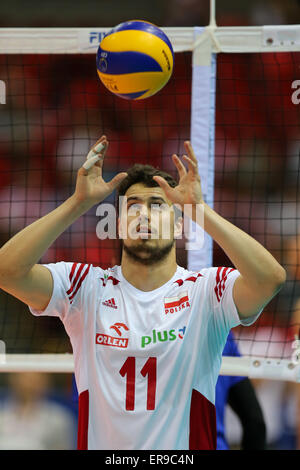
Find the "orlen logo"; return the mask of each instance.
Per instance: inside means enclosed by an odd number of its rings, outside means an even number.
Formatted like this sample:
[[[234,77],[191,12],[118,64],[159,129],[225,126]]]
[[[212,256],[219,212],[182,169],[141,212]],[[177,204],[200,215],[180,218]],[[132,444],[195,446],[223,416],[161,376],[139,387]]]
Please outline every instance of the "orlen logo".
[[[159,342],[175,341],[177,339],[183,339],[186,329],[186,325],[182,328],[178,329],[178,332],[174,329],[169,330],[165,330],[161,332],[157,332],[156,330],[152,330],[152,335],[150,336],[142,336],[141,341],[141,347],[144,348],[149,345],[152,344]]]
[[[112,329],[117,333],[119,337],[115,337],[107,335],[102,333],[98,334],[96,334],[96,344],[100,345],[116,347],[123,348],[127,348],[129,339],[127,338],[122,338],[122,334],[121,330],[124,329],[125,331],[129,331],[129,328],[123,323],[116,323],[109,327]]]

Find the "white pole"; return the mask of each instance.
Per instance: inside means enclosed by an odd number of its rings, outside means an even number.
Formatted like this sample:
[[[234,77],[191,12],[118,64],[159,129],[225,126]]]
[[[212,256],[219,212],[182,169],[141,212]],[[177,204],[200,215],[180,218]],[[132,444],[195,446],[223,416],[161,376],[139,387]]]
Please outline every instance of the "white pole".
[[[210,0],[210,17],[209,26],[213,28],[217,27],[216,26],[216,0]]]
[[[293,363],[292,360],[267,359],[258,357],[234,357],[222,356],[221,375],[240,376],[247,376],[250,378],[256,378],[274,380],[288,381],[300,383],[300,364]],[[74,362],[72,354],[8,354],[0,358],[0,373],[36,372],[57,373],[74,373]]]
[[[72,373],[74,370],[73,354],[8,354],[0,356],[0,373],[5,372],[9,373],[16,372],[37,372],[60,373]]]

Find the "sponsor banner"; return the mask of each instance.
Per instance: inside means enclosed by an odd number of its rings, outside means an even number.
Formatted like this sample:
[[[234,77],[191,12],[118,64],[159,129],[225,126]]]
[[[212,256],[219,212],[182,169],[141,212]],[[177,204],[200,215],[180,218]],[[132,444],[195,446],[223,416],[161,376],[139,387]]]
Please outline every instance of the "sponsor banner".
[[[127,348],[129,339],[127,338],[120,338],[114,337],[99,333],[101,334],[96,334],[96,344],[104,346],[118,347],[121,348]]]
[[[182,340],[184,336],[186,330],[186,326],[181,327],[177,332],[175,329],[160,331],[152,330],[152,332],[151,336],[142,336],[141,339],[141,348],[144,348],[150,344],[155,344],[158,342],[165,342],[174,341],[178,339],[178,338]]]

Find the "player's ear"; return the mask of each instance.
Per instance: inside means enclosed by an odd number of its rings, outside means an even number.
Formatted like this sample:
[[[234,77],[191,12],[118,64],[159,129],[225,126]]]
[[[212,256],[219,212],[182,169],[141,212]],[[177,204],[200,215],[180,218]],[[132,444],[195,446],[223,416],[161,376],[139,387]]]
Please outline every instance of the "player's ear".
[[[181,216],[177,217],[176,216],[174,223],[174,237],[175,239],[182,238],[183,228],[183,217]]]
[[[127,199],[126,196],[119,196],[117,215],[117,227],[118,235],[119,239],[124,239],[124,234],[126,234],[127,230],[127,218],[126,203]]]
[[[118,238],[121,239],[122,239],[122,233],[121,226],[120,215],[117,219],[117,226]]]
[[[123,239],[126,238],[127,228],[126,221],[126,217],[119,216],[117,220],[117,225],[118,235],[119,239]]]
[[[182,212],[181,207],[176,204],[173,204],[174,216],[174,237],[175,239],[182,238],[183,231],[184,225],[183,213]]]

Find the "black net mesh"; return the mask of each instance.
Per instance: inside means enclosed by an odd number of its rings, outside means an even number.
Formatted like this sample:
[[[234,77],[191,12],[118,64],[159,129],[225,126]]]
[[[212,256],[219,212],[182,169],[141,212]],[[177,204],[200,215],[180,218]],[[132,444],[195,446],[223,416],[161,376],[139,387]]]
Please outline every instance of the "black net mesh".
[[[176,53],[174,75],[165,88],[155,96],[142,101],[128,101],[115,97],[105,89],[97,78],[94,55],[0,55],[0,78],[5,82],[7,91],[6,104],[0,107],[0,243],[4,243],[19,230],[56,207],[73,193],[77,171],[85,159],[90,148],[102,134],[106,134],[110,143],[103,174],[107,180],[136,162],[149,163],[176,175],[170,156],[174,153],[183,154],[183,141],[190,138],[191,88],[191,53]],[[287,270],[288,279],[284,287],[265,309],[264,315],[251,327],[233,329],[242,354],[266,357],[290,358],[292,343],[300,322],[297,305],[299,296],[300,260],[298,248],[299,228],[298,182],[299,174],[299,105],[295,104],[292,85],[298,78],[300,53],[266,53],[262,54],[219,54],[217,58],[216,119],[215,128],[215,210],[263,244]],[[29,314],[28,307],[0,290],[0,338],[5,342],[7,353],[70,352],[70,345],[62,324],[55,318],[36,318]],[[48,250],[40,262],[73,261],[86,262],[106,268],[120,262],[120,248],[118,240],[99,240],[95,231],[99,218],[94,207],[70,227]],[[218,266],[231,266],[231,262],[216,244],[213,265]],[[186,267],[186,253],[183,240],[178,245],[178,263]],[[114,193],[105,202],[115,203]]]
[[[215,208],[217,212],[248,233],[265,246],[286,269],[288,278],[285,285],[264,310],[264,314],[260,318],[252,327],[233,329],[242,353],[255,356],[291,359],[293,336],[298,333],[300,318],[299,311],[300,280],[298,243],[299,239],[299,148],[300,138],[299,129],[300,107],[296,103],[293,85],[299,74],[300,53],[266,53],[262,54],[218,54],[216,110],[215,175]],[[231,262],[216,245],[214,255],[214,265],[231,266]]]
[[[172,78],[162,91],[147,100],[129,101],[116,97],[105,89],[97,77],[94,54],[80,55],[0,55],[0,77],[5,82],[7,91],[6,104],[0,106],[0,241],[2,245],[17,232],[38,218],[50,212],[74,192],[77,169],[82,165],[90,148],[102,134],[106,135],[110,143],[104,169],[104,179],[109,180],[120,171],[125,170],[136,162],[153,164],[176,176],[171,158],[172,153],[183,153],[183,141],[190,138],[191,73],[191,53],[177,53],[175,58],[174,72]],[[7,353],[54,353],[70,351],[70,344],[62,325],[57,318],[35,318],[28,312],[28,307],[4,292],[0,290],[0,339],[5,342]],[[96,233],[98,219],[95,207],[77,221],[57,239],[40,261],[46,263],[64,260],[90,263],[105,268],[120,262],[120,249],[118,240],[111,239],[99,240]],[[178,264],[186,265],[186,256],[183,241],[178,241]],[[112,194],[105,202],[115,204],[115,194]]]

